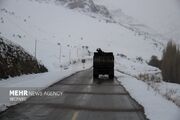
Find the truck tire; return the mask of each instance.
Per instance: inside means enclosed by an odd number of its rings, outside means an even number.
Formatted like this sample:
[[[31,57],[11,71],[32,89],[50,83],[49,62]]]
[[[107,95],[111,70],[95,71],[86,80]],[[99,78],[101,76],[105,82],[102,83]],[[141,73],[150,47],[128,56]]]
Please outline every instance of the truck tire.
[[[93,78],[98,78],[98,75],[96,71],[93,71]]]
[[[109,78],[112,79],[115,77],[111,74],[110,76],[109,74]]]
[[[98,78],[98,74],[94,74],[93,77],[94,78]]]
[[[113,79],[114,77],[114,71],[113,69],[109,75],[109,79]]]

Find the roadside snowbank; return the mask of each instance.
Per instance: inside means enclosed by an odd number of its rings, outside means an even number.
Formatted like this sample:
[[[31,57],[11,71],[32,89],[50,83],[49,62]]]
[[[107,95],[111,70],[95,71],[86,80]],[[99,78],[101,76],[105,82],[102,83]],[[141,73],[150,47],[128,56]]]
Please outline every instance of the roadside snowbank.
[[[40,90],[46,88],[51,85],[63,79],[64,78],[69,76],[79,71],[87,69],[91,67],[92,67],[92,60],[88,59],[86,63],[83,68],[83,64],[80,62],[73,64],[69,66],[67,66],[58,70],[45,73],[35,74],[27,75],[23,75],[18,77],[10,78],[5,80],[1,80],[0,83],[0,88],[19,88],[26,88],[30,87],[35,89],[36,91],[37,89]],[[7,101],[4,103],[2,103],[2,98],[3,100],[2,96],[0,99],[0,112],[6,110],[8,106],[15,105],[9,102],[11,101]],[[1,97],[2,92],[1,90],[0,95]]]
[[[178,84],[165,82],[163,81],[159,82],[151,82],[151,84],[149,84],[153,89],[167,99],[170,100],[180,107],[180,85]]]
[[[136,79],[136,78],[130,76],[117,72],[116,73],[116,77],[117,75],[118,79],[122,84],[129,92],[132,97],[144,107],[145,111],[145,113],[148,119],[153,120],[179,120],[180,118],[180,108],[177,106],[172,102],[165,99],[159,94],[150,87],[144,82]]]
[[[180,84],[168,83],[162,81],[161,72],[158,68],[153,67],[149,66],[146,62],[140,60],[119,56],[117,58],[116,56],[116,60],[115,71],[116,69],[115,75],[122,84],[129,92],[132,97],[144,107],[146,116],[151,120],[180,120],[180,108],[176,105],[179,105],[180,99]]]
[[[171,83],[164,82],[162,79],[161,70],[160,70],[157,68],[150,66],[144,61],[138,61],[140,60],[124,57],[119,56],[117,57],[116,58],[116,63],[115,70],[121,73],[132,77],[138,80],[140,80],[144,82],[150,87],[154,89],[157,93],[161,95],[168,100],[170,100],[176,104],[176,105],[180,106],[180,86],[179,84]]]

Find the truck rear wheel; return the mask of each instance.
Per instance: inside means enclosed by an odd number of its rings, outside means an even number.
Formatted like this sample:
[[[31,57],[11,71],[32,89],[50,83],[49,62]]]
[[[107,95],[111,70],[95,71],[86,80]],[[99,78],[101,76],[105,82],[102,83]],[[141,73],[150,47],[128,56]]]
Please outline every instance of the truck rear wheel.
[[[93,71],[93,78],[98,78],[98,75],[96,71]]]
[[[114,78],[114,75],[109,75],[109,78],[112,79]]]
[[[94,78],[98,78],[98,74],[94,74],[93,77]]]
[[[114,78],[114,72],[113,69],[109,75],[109,78],[112,79]]]

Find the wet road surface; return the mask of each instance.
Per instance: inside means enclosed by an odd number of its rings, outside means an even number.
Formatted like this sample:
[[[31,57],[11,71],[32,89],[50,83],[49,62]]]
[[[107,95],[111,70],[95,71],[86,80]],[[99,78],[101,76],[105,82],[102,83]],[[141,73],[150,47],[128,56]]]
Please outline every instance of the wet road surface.
[[[132,99],[128,93],[120,83],[116,79],[115,77],[113,81],[107,80],[100,80],[104,82],[99,83],[101,84],[93,82],[92,73],[92,69],[90,69],[85,71],[79,72],[56,83],[45,90],[54,91],[61,91],[64,93],[60,96],[39,96],[29,98],[26,102],[16,105],[10,108],[1,114],[0,115],[0,120],[146,120],[144,113],[143,107],[138,104],[134,99]]]

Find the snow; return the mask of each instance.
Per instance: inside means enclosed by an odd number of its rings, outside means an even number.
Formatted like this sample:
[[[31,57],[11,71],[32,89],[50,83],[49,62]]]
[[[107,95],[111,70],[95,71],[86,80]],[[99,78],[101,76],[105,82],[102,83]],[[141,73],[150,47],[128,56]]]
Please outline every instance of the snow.
[[[151,120],[179,120],[180,118],[180,103],[179,105],[180,99],[179,100],[180,95],[180,84],[168,83],[162,81],[161,72],[158,68],[153,67],[149,66],[146,62],[136,60],[136,59],[126,57],[122,57],[118,56],[116,59],[116,67],[115,65],[116,70],[115,74],[118,79],[121,83],[135,100],[144,107],[147,118]],[[142,79],[141,80],[139,76],[140,74],[143,75],[147,75],[147,73],[150,77],[151,78]],[[152,76],[154,76],[154,79],[151,79]]]
[[[179,84],[164,82],[163,81],[159,83],[154,82],[156,83],[152,83],[151,87],[156,90],[156,91],[167,99],[170,100],[180,107],[180,86]]]
[[[171,38],[179,42],[180,44],[180,34],[179,36],[180,28],[180,22],[179,24],[180,16],[179,12],[180,10],[180,1],[178,0],[132,0],[94,0],[94,2],[101,5],[104,5],[111,11],[117,10],[121,9],[126,15],[130,16],[141,23],[146,25],[152,28],[156,31],[160,33],[169,38]]]
[[[118,56],[117,58],[116,56],[116,64],[115,68],[116,70],[120,70],[122,72],[130,75],[136,77],[138,77],[139,74],[146,74],[146,73],[150,74],[151,72],[151,74],[160,73],[161,71],[157,68],[150,66],[146,63],[147,62],[143,60],[141,61],[137,60],[137,58],[133,58],[123,57]]]
[[[173,103],[172,102],[165,99],[160,95],[155,92],[152,88],[148,88],[148,85],[145,83],[130,76],[125,75],[117,72],[116,74],[118,77],[118,79],[122,84],[128,91],[132,97],[136,99],[142,106],[143,104],[144,110],[145,108],[145,113],[148,119],[153,120],[179,120],[180,118],[180,108],[178,107]]]
[[[150,58],[152,54],[156,55],[160,57],[162,54],[162,50],[161,45],[155,46],[153,40],[138,35],[135,32],[114,23],[108,23],[99,17],[93,16],[98,18],[96,19],[89,16],[90,15],[83,14],[78,11],[74,10],[70,10],[61,5],[57,5],[52,3],[39,3],[35,1],[31,1],[17,0],[19,1],[11,0],[5,0],[2,8],[6,8],[10,13],[14,11],[14,15],[1,11],[0,16],[4,18],[5,23],[0,23],[0,30],[3,36],[23,46],[29,52],[34,55],[34,47],[35,39],[37,39],[37,57],[40,61],[48,67],[49,71],[54,69],[54,64],[58,64],[59,46],[56,44],[59,42],[61,43],[64,56],[62,61],[67,61],[69,54],[69,47],[67,47],[68,43],[72,48],[72,56],[76,57],[76,49],[82,49],[82,45],[89,46],[90,51],[95,51],[95,49],[101,47],[105,51],[112,51],[116,54],[117,53],[122,53],[126,54],[131,57],[141,56],[146,59]],[[20,34],[22,37],[20,40],[16,35]],[[147,53],[143,52],[147,50]],[[26,19],[26,22],[23,20]],[[15,37],[12,35],[15,34]]]
[[[81,62],[75,63],[77,64],[68,65],[68,67],[66,69],[62,68],[58,70],[54,71],[52,71],[44,73],[36,74],[24,75],[17,77],[7,79],[3,80],[0,81],[0,89],[3,90],[3,88],[19,88],[17,89],[23,88],[27,88],[25,89],[31,88],[31,90],[41,90],[48,87],[49,86],[63,79],[64,78],[69,76],[77,72],[82,70],[89,69],[91,66],[92,68],[92,60],[87,58],[85,66],[83,68],[83,64]],[[10,101],[3,101],[3,97],[1,97],[0,100],[1,101],[0,106],[0,111],[4,111],[8,107],[15,104],[18,104]],[[1,94],[3,94],[1,90],[0,96]]]

